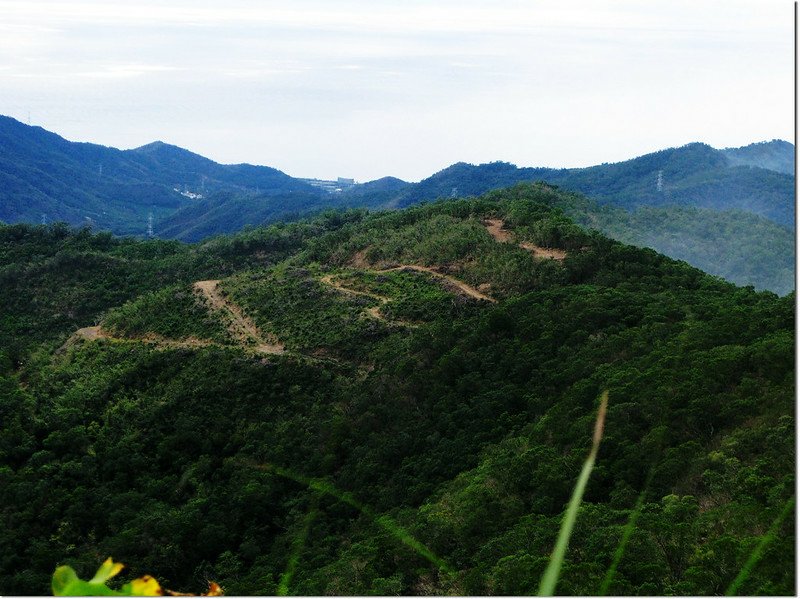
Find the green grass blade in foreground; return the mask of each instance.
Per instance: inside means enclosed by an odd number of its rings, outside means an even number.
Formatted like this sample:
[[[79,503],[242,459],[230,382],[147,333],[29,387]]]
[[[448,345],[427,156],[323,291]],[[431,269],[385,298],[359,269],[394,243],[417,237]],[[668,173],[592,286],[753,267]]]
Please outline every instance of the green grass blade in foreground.
[[[608,392],[604,391],[602,395],[595,424],[592,447],[588,457],[583,466],[563,519],[558,538],[547,567],[541,580],[538,592],[538,596],[553,596],[556,587],[564,557],[577,516],[582,498],[586,488],[598,451],[603,432],[604,423],[608,401]]]
[[[254,468],[279,475],[304,485],[313,490],[330,495],[358,510],[394,536],[401,542],[432,563],[446,573],[453,573],[452,568],[443,560],[437,556],[427,547],[416,539],[406,530],[387,515],[379,516],[369,508],[356,499],[351,493],[340,490],[327,481],[306,477],[279,466],[268,464],[260,464],[248,463]]]
[[[774,521],[767,532],[761,539],[736,577],[726,591],[726,595],[731,596],[737,594],[740,587],[747,579],[753,569],[761,559],[767,546],[775,537],[780,527],[786,518],[791,512],[795,504],[795,499],[793,496],[785,505],[782,511]]]
[[[308,512],[303,521],[302,529],[292,542],[291,553],[285,571],[281,576],[276,594],[279,596],[285,596],[289,595],[289,588],[309,533],[311,524],[318,514],[318,495],[315,494]]]
[[[641,512],[645,496],[653,477],[655,469],[653,466],[648,475],[644,486],[640,494],[630,515],[619,544],[616,550],[611,564],[601,585],[599,595],[606,595],[613,581],[614,576],[621,561],[628,542],[635,528],[636,522]]]

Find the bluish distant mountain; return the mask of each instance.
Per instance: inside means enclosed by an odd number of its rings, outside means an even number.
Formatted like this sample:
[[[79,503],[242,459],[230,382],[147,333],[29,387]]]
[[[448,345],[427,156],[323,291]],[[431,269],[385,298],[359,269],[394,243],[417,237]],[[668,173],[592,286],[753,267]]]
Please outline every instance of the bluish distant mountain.
[[[220,192],[266,195],[294,193],[320,195],[313,188],[273,168],[246,164],[222,165],[184,149],[161,142],[156,142],[131,150],[121,150],[94,144],[72,142],[39,127],[28,126],[12,118],[0,116],[0,220],[9,223],[21,222],[64,221],[73,225],[87,224],[119,234],[144,234],[151,211],[156,221],[194,203],[199,199]]]
[[[771,140],[773,141],[755,143],[739,148],[728,148],[721,150],[731,165],[737,166],[741,165],[758,167],[791,175],[795,173],[795,148],[791,143],[780,140]]]
[[[795,210],[793,165],[794,161],[794,146],[788,142],[775,140],[735,149],[717,150],[706,144],[694,143],[649,154],[623,162],[583,168],[562,169],[519,167],[509,163],[497,162],[477,165],[457,163],[415,184],[400,190],[390,201],[392,206],[403,207],[425,200],[454,196],[476,196],[493,189],[499,189],[521,182],[542,181],[585,194],[598,202],[631,210],[641,207],[681,206],[717,210],[740,210],[761,216],[786,227],[793,227]]]

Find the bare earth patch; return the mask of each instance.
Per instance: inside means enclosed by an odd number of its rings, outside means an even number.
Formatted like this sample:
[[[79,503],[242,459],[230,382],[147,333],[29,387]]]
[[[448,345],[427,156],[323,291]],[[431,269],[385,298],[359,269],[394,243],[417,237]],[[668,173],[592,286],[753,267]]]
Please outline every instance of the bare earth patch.
[[[375,272],[388,272],[395,271],[412,270],[429,274],[447,283],[455,290],[475,299],[496,303],[497,300],[483,293],[474,287],[449,275],[444,274],[433,268],[418,265],[406,264],[381,270]]]
[[[107,332],[103,331],[100,326],[95,326],[91,327],[87,327],[77,330],[74,334],[74,336],[83,339],[90,340],[94,340],[104,338],[110,338]]]
[[[261,333],[252,320],[243,314],[240,308],[222,295],[219,289],[219,280],[209,280],[205,281],[199,281],[194,284],[195,289],[202,293],[213,308],[219,311],[229,314],[228,329],[232,337],[245,347],[254,343],[256,351],[267,354],[282,354],[285,350],[284,346],[271,336],[267,338]]]
[[[379,301],[382,306],[392,300],[389,297],[353,289],[345,286],[337,280],[337,276],[333,274],[327,274],[320,278],[320,282],[333,288],[340,292],[349,295],[368,297]],[[404,321],[396,320],[389,320],[381,313],[380,306],[376,306],[368,308],[364,311],[369,317],[389,323],[413,327],[418,325]]]
[[[531,252],[535,258],[547,259],[564,260],[568,254],[564,250],[539,246],[529,242],[521,242],[516,244],[521,248]],[[500,219],[488,219],[483,223],[487,230],[494,239],[501,243],[513,243],[512,233],[504,228],[504,222]]]

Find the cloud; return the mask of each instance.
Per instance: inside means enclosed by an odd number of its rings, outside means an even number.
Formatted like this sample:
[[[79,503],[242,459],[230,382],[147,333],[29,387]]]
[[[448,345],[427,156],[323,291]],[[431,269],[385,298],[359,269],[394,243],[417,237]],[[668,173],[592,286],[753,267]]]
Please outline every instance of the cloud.
[[[168,3],[143,0],[135,3],[117,0],[57,1],[1,0],[0,9],[6,18],[21,20],[41,19],[45,22],[82,23],[101,25],[157,26],[178,27],[260,26],[313,30],[365,30],[373,32],[406,34],[412,32],[508,33],[533,31],[543,29],[663,29],[697,30],[704,27],[715,29],[754,29],[774,26],[774,22],[765,14],[780,4],[780,0],[760,0],[766,11],[753,11],[753,2],[745,0],[711,0],[701,3],[678,0],[667,3],[649,3],[645,6],[637,0],[582,2],[539,1],[463,2],[452,0],[429,2],[343,1],[332,8],[330,1],[310,0],[294,0],[288,9],[286,1],[264,0],[257,3],[236,1],[198,6],[196,2],[174,1]]]
[[[362,178],[390,173],[416,179],[454,161],[508,159],[524,164],[577,165],[623,157],[612,152],[644,151],[697,139],[725,145],[793,135],[793,6],[782,0],[652,0],[594,0],[576,3],[557,0],[341,0],[246,1],[146,0],[0,0],[0,113],[22,116],[77,139],[131,147],[162,138],[225,161],[283,165],[296,174],[349,174]]]

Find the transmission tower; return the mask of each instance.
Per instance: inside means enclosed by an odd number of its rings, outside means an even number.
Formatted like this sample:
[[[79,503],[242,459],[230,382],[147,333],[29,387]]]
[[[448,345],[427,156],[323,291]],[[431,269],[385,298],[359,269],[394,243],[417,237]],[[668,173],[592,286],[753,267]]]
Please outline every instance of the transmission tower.
[[[659,192],[663,192],[663,170],[659,170],[658,172],[656,184],[657,190]]]
[[[153,223],[153,214],[151,210],[148,215],[147,237],[151,239],[154,238]]]

